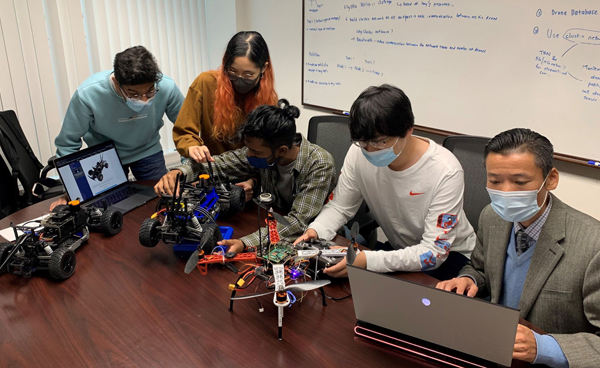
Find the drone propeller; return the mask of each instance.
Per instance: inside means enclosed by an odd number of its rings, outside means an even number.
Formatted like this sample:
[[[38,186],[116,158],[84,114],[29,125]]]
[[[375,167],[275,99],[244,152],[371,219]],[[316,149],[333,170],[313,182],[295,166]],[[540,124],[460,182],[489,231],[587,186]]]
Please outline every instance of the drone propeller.
[[[194,251],[188,260],[185,267],[184,272],[187,274],[191,273],[198,264],[199,260],[199,254],[202,249],[206,244],[207,242],[212,236],[214,232],[215,228],[209,227],[203,234],[200,242],[198,246],[196,251]]]
[[[271,210],[265,205],[262,203],[256,198],[252,199],[257,205],[273,215],[276,221],[277,219],[278,223],[280,223],[285,226],[291,227],[291,223],[281,215]]]
[[[304,283],[296,284],[292,284],[285,287],[283,291],[299,291],[304,292],[314,290],[329,284],[332,282],[329,280],[316,280],[314,281],[309,281]],[[231,300],[238,300],[249,299],[269,295],[275,293],[275,291],[271,291],[263,293],[252,294],[236,297],[232,297]]]
[[[356,252],[354,248],[354,247],[356,243],[356,239],[359,233],[360,227],[358,223],[359,222],[354,222],[354,223],[351,228],[351,242],[349,246],[347,251],[346,260],[347,264],[348,264],[352,265],[356,257]]]

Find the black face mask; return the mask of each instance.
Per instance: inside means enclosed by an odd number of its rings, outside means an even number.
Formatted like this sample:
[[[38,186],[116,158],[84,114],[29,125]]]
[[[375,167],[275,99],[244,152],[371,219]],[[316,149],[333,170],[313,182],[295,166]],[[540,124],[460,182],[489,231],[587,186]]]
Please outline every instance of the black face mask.
[[[257,86],[258,86],[261,78],[262,74],[255,79],[238,78],[235,80],[230,80],[232,84],[232,86],[235,92],[239,94],[245,94],[249,92]]]

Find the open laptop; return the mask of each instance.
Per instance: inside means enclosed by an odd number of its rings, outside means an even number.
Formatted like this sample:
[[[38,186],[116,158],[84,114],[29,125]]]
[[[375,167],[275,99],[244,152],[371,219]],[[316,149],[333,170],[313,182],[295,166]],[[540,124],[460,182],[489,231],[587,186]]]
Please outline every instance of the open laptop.
[[[70,200],[79,199],[84,207],[93,206],[99,208],[106,206],[124,213],[128,212],[142,205],[156,197],[153,188],[128,181],[113,141],[109,141],[81,150],[72,154],[55,159],[54,162],[63,184]]]
[[[519,311],[511,308],[417,284],[391,276],[349,266],[348,272],[356,316],[358,323],[355,331],[357,335],[368,338],[456,367],[483,367],[501,365],[510,366],[517,326],[519,319]]]

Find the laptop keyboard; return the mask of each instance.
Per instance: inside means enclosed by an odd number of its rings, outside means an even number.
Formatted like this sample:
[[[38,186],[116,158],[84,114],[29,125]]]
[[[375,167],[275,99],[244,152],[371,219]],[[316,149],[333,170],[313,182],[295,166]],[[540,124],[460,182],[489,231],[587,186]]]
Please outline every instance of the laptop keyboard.
[[[143,188],[128,186],[106,197],[100,199],[94,202],[89,205],[98,208],[103,208],[105,201],[108,207],[123,200],[132,196],[144,190]]]

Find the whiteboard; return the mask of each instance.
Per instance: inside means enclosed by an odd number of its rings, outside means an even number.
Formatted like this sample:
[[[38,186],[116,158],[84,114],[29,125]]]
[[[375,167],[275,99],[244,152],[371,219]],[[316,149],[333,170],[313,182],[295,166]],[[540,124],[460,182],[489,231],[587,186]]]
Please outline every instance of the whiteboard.
[[[514,127],[528,127],[548,137],[558,152],[600,161],[600,5],[600,1],[515,0],[393,1],[381,0],[305,0],[303,28],[303,104],[348,112],[355,98],[368,86],[389,83],[403,89],[411,100],[417,125],[466,134],[490,136]]]

